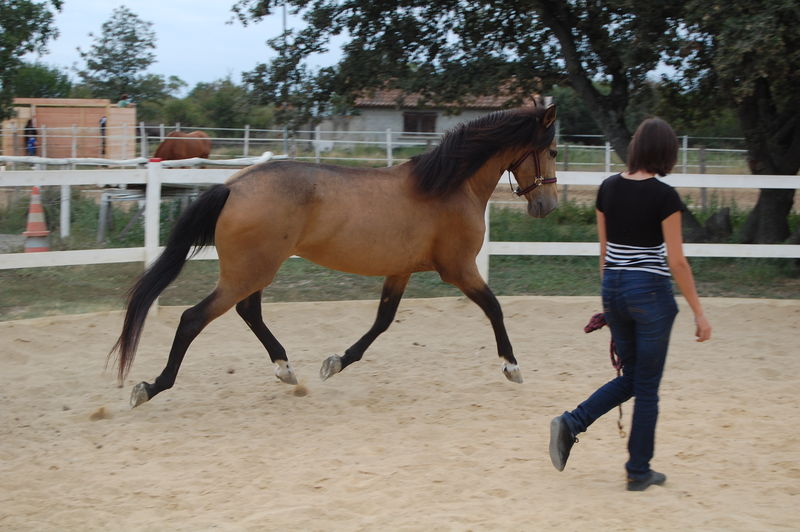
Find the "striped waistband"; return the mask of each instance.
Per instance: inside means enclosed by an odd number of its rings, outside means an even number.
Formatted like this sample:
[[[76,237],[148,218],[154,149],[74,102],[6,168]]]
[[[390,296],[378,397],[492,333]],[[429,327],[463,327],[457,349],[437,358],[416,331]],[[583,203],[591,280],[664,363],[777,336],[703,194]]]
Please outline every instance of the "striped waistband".
[[[657,246],[649,247],[622,245],[608,242],[606,246],[605,264],[604,269],[618,269],[642,271],[647,271],[661,275],[670,276],[670,272],[666,260],[666,247],[664,243]]]

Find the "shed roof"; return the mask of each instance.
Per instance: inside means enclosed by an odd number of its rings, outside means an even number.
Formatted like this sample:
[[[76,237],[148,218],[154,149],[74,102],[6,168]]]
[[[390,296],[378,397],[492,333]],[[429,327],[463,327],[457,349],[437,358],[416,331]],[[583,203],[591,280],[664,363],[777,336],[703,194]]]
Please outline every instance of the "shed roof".
[[[30,105],[35,106],[62,107],[106,107],[112,105],[111,101],[107,99],[93,99],[71,98],[14,98],[13,103],[16,106]]]

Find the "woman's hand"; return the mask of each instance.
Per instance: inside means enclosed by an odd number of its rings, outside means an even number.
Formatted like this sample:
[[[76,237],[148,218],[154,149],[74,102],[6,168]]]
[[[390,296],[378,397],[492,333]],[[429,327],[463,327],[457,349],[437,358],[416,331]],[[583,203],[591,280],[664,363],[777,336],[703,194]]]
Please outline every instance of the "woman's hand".
[[[712,329],[710,324],[707,318],[704,315],[695,316],[696,331],[695,334],[697,342],[703,342],[710,339]]]

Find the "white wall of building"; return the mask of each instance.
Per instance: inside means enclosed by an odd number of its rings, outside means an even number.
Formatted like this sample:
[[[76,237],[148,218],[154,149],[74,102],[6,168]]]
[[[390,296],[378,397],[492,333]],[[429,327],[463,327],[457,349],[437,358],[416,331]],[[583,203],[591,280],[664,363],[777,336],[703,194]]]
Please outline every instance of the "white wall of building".
[[[392,129],[393,137],[397,138],[402,135],[404,122],[403,117],[404,110],[398,109],[378,109],[360,109],[358,115],[337,117],[324,120],[320,125],[320,130],[323,134],[323,138],[336,138],[335,132],[365,132],[370,131],[385,134],[386,129]],[[470,121],[490,113],[490,110],[466,110],[456,115],[446,113],[440,110],[432,110],[437,113],[436,124],[436,133],[441,134],[462,123]]]

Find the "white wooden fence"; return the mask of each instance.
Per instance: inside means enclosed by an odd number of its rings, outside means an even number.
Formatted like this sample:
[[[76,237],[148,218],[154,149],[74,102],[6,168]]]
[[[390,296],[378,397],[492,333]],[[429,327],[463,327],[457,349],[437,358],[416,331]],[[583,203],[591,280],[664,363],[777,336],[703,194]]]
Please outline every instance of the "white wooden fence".
[[[206,185],[223,182],[237,170],[228,168],[210,169],[165,169],[166,166],[186,166],[189,161],[171,161],[167,162],[148,162],[144,168],[128,169],[0,171],[0,187],[62,186],[62,202],[69,197],[69,186],[96,186],[128,184],[146,184],[146,203],[144,219],[145,234],[143,247],[0,254],[0,269],[130,262],[142,262],[144,266],[151,264],[163,250],[159,241],[161,185]],[[487,209],[484,245],[478,257],[479,268],[484,278],[489,279],[489,258],[493,255],[572,255],[597,256],[600,248],[596,242],[501,242],[489,240],[489,214],[491,209]],[[800,189],[800,176],[769,176],[709,174],[672,174],[667,180],[672,186],[689,188]],[[687,256],[767,258],[800,258],[800,245],[689,244],[685,248]],[[608,174],[604,172],[567,172],[558,172],[559,185],[598,185]],[[266,154],[260,158],[226,161],[228,165],[246,165],[270,158]],[[198,254],[197,259],[216,259],[216,249],[209,248]],[[208,161],[193,160],[194,164]]]

